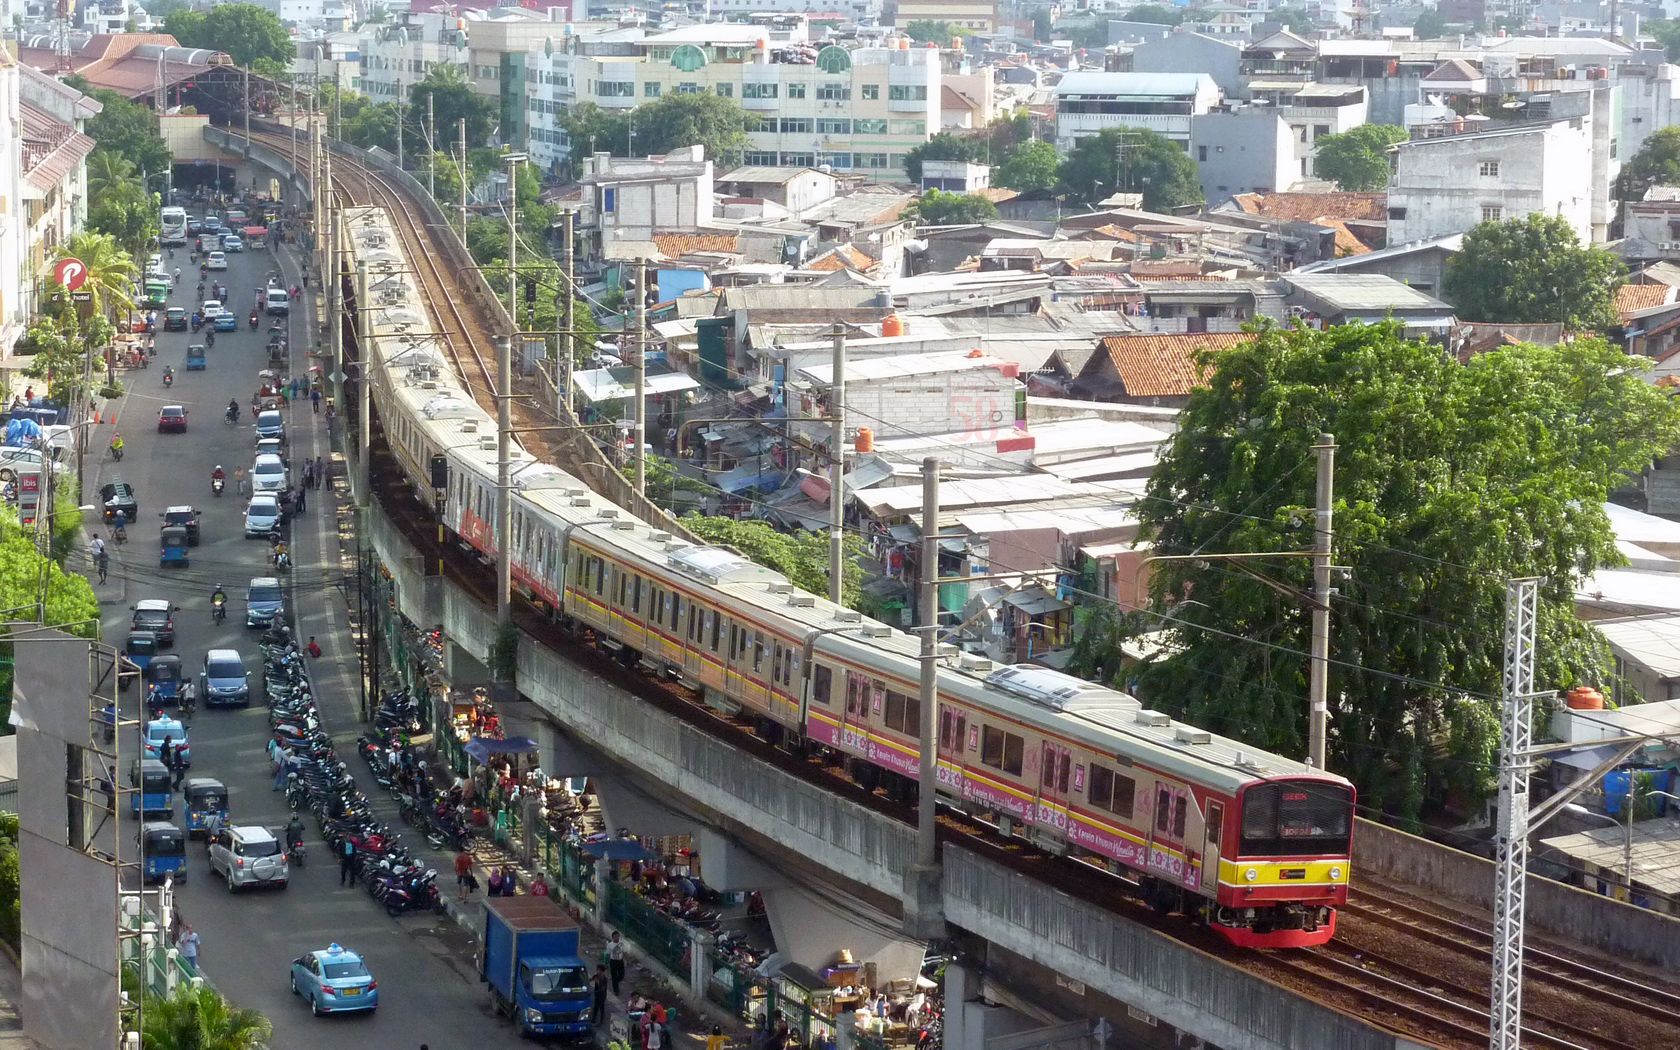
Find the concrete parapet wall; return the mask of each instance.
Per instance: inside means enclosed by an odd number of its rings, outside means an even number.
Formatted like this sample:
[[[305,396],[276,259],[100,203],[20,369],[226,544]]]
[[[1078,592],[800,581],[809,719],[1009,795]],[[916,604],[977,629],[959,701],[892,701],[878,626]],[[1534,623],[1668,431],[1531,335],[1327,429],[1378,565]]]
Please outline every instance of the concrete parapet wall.
[[[307,178],[292,168],[289,155],[256,141],[247,143],[242,134],[236,134],[211,126],[207,126],[202,129],[205,141],[230,154],[244,157],[252,163],[271,169],[279,176],[288,192],[299,196],[306,201],[311,199],[312,188]]]
[[[1530,927],[1616,955],[1667,968],[1680,967],[1680,921],[1539,876],[1529,875],[1524,916]],[[1492,912],[1495,868],[1492,861],[1361,819],[1355,832],[1353,869],[1355,884],[1361,871],[1415,888],[1420,897],[1437,896]]]
[[[1311,1046],[1344,1050],[1386,1050],[1415,1045],[1284,990],[1256,976],[1225,965],[1199,951],[1093,905],[1048,888],[961,848],[944,848],[944,904],[947,921],[1056,972],[1105,992],[1226,1050],[1302,1050]]]

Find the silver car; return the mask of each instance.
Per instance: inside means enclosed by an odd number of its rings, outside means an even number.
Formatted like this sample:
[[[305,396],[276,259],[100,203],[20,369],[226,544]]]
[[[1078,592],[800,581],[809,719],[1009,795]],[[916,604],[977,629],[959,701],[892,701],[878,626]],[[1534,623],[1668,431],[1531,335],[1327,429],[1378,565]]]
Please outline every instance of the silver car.
[[[255,826],[232,826],[224,829],[221,834],[209,847],[209,864],[212,874],[221,874],[225,879],[230,894],[248,887],[270,887],[284,890],[289,878],[289,868],[284,849],[274,834],[264,828]]]

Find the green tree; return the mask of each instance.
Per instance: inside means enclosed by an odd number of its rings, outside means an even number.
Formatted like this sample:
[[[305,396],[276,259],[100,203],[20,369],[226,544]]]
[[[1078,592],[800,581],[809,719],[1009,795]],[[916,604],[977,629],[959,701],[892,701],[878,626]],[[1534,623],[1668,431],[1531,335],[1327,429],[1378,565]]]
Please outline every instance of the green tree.
[[[932,189],[924,193],[911,204],[905,214],[922,225],[941,226],[982,222],[997,217],[998,211],[995,205],[984,197]]]
[[[817,594],[827,595],[830,575],[829,540],[825,533],[802,532],[794,534],[780,532],[764,522],[688,513],[679,521],[705,543],[731,548],[751,560],[781,573],[796,587]],[[861,551],[861,541],[848,534],[843,550],[844,570],[842,593],[844,606],[857,608],[862,596],[862,572],[857,561]]]
[[[1624,352],[1594,338],[1559,347],[1507,346],[1461,364],[1433,343],[1403,340],[1396,325],[1257,331],[1254,341],[1204,357],[1210,379],[1193,394],[1137,509],[1155,553],[1241,553],[1298,549],[1311,545],[1314,495],[1313,446],[1321,432],[1336,438],[1336,565],[1349,567],[1333,602],[1330,683],[1330,766],[1355,780],[1365,804],[1409,818],[1447,797],[1472,805],[1488,791],[1495,769],[1506,579],[1541,576],[1538,680],[1548,689],[1604,681],[1614,668],[1603,639],[1573,613],[1579,579],[1621,559],[1603,506],[1608,494],[1680,441],[1680,403],[1648,383]],[[1145,666],[1135,677],[1140,697],[1191,722],[1294,758],[1304,754],[1310,623],[1301,595],[1311,590],[1310,568],[1302,559],[1249,563],[1267,582],[1217,561],[1159,561],[1150,578],[1151,602],[1168,615],[1170,654]],[[1141,614],[1132,630],[1161,627],[1159,618]],[[1106,674],[1119,666],[1117,653],[1097,656]]]
[[[1649,136],[1641,147],[1623,166],[1618,183],[1618,197],[1624,201],[1640,201],[1650,187],[1658,185],[1680,185],[1680,127],[1670,125],[1657,130]]]
[[[1387,188],[1390,172],[1389,147],[1407,140],[1409,136],[1405,129],[1395,125],[1365,124],[1345,132],[1323,136],[1317,139],[1313,156],[1315,169],[1319,177],[1335,181],[1342,190],[1353,192],[1378,192]]]
[[[1424,9],[1414,22],[1413,31],[1416,39],[1423,40],[1430,40],[1443,38],[1447,31],[1449,23],[1436,9]]]
[[[92,311],[100,316],[112,317],[133,308],[133,291],[138,269],[133,259],[110,234],[84,231],[70,236],[55,253],[55,258],[75,257],[86,266],[87,276],[80,290],[92,293]]]
[[[746,131],[758,118],[749,115],[735,99],[708,93],[686,94],[674,93],[636,107],[633,112],[634,154],[640,156],[661,154],[697,144],[705,146],[707,156],[719,170],[738,165],[748,143]]]
[[[132,257],[138,256],[152,246],[159,231],[159,200],[156,195],[144,192],[136,180],[97,194],[90,192],[91,203],[86,224],[89,231],[110,235],[122,249]]]
[[[1145,129],[1113,128],[1080,140],[1061,164],[1062,186],[1071,194],[1091,204],[1117,191],[1141,192],[1145,209],[1164,212],[1204,201],[1196,165],[1178,144]]]
[[[1123,20],[1173,26],[1180,25],[1184,19],[1184,10],[1158,4],[1146,3],[1132,8],[1123,16]]]
[[[1461,251],[1447,262],[1442,292],[1463,319],[1476,322],[1537,323],[1562,322],[1569,331],[1609,330],[1618,323],[1613,304],[1616,289],[1626,280],[1626,269],[1618,258],[1604,249],[1583,244],[1565,218],[1534,213],[1522,218],[1480,223],[1465,236]]]
[[[992,175],[992,184],[1026,192],[1050,189],[1057,185],[1061,160],[1059,153],[1050,142],[1029,142],[1018,147]]]
[[[165,18],[164,29],[182,45],[224,52],[240,67],[251,67],[259,58],[278,63],[289,63],[296,53],[289,31],[276,14],[253,3],[223,3],[210,6],[205,12],[182,11]]]
[[[340,137],[351,144],[364,149],[378,147],[394,154],[396,149],[398,119],[400,110],[396,102],[375,103],[363,97],[346,94],[341,105],[339,128]]]
[[[1049,43],[1053,34],[1053,23],[1049,9],[1041,7],[1035,10],[1032,17],[1033,39],[1040,43]]]
[[[927,141],[912,148],[905,155],[905,168],[908,179],[913,182],[920,182],[923,174],[923,162],[931,160],[950,160],[979,163],[986,152],[984,141],[978,137],[947,132],[940,132],[930,137]]]
[[[141,1045],[144,1050],[261,1050],[273,1035],[272,1023],[257,1011],[234,1007],[211,988],[183,985],[169,998],[147,996]]]
[[[172,161],[172,155],[160,136],[156,115],[150,108],[138,104],[109,89],[95,89],[81,77],[65,77],[65,83],[89,95],[102,105],[102,112],[86,121],[85,132],[98,143],[99,150],[112,156],[126,159],[145,177],[168,171]]]
[[[41,313],[26,333],[23,341],[28,354],[25,375],[44,383],[49,395],[57,400],[73,404],[87,394],[90,383],[95,386],[102,384],[104,371],[99,356],[115,334],[115,327],[103,316],[95,315],[82,322],[67,300],[60,300],[54,311]]]
[[[1644,23],[1644,28],[1665,50],[1669,61],[1680,61],[1680,22],[1667,19],[1653,19]]]
[[[607,110],[589,101],[572,105],[560,118],[571,143],[573,167],[580,170],[585,160],[595,152],[604,151],[616,156],[626,156],[629,152],[629,121],[625,112]]]
[[[1317,31],[1315,21],[1305,9],[1297,7],[1284,7],[1273,10],[1266,18],[1267,21],[1279,23],[1290,32],[1304,37]]]
[[[432,100],[436,134],[440,142],[454,143],[458,136],[458,121],[465,118],[468,146],[482,145],[489,139],[497,118],[496,103],[490,98],[475,92],[459,66],[440,64],[433,66],[424,79],[410,86],[406,128],[411,142],[425,142],[427,106],[428,97]]]
[[[428,164],[432,170],[435,196],[439,203],[446,207],[459,205],[462,182],[460,165],[456,157],[449,153],[435,151],[428,157]]]
[[[905,25],[903,31],[913,41],[920,44],[933,43],[945,48],[954,40],[972,35],[972,30],[946,21],[926,20],[912,20]]]

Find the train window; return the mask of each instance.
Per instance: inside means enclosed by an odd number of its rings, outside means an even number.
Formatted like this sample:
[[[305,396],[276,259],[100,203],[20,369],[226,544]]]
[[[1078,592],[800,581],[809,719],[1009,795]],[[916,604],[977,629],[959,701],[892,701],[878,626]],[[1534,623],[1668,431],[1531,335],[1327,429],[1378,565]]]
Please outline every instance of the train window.
[[[885,698],[885,724],[890,728],[908,735],[920,735],[920,699],[889,690]]]
[[[1109,809],[1115,778],[1113,772],[1099,764],[1093,763],[1090,768],[1087,796],[1088,801],[1092,808]]]
[[[940,744],[942,749],[960,752],[963,748],[966,720],[966,716],[960,712],[945,709],[940,712],[941,733]]]
[[[814,701],[825,706],[830,703],[830,693],[832,686],[832,672],[830,668],[818,664],[814,669],[811,696]]]
[[[1222,842],[1222,835],[1223,807],[1217,803],[1209,802],[1205,818],[1205,828],[1206,838],[1211,842],[1216,844]]]
[[[626,574],[621,571],[615,571],[615,604],[622,608],[625,602],[627,587],[627,579]]]
[[[701,628],[701,610],[691,603],[689,609],[687,633],[688,639],[692,642],[697,641],[702,633]]]
[[[1041,771],[1041,782],[1044,788],[1064,795],[1068,789],[1071,762],[1069,753],[1054,745],[1046,743],[1043,748]]]
[[[895,730],[902,730],[906,698],[898,692],[890,690],[886,692],[885,701],[884,723],[888,727]]]
[[[981,746],[981,763],[995,768],[1002,766],[1004,747],[1004,735],[1002,731],[988,726],[983,728]]]
[[[753,653],[752,666],[755,673],[760,671],[765,652],[765,641],[762,633],[755,632],[753,636]]]
[[[1173,826],[1172,834],[1176,838],[1182,839],[1185,833],[1187,820],[1187,797],[1182,793],[1178,793],[1174,801]]]
[[[1129,819],[1133,813],[1135,797],[1135,781],[1130,777],[1117,772],[1112,775],[1113,790],[1111,798],[1107,806],[1111,813]],[[1098,767],[1093,765],[1093,773]]]
[[[708,616],[710,623],[710,649],[714,652],[718,651],[720,642],[720,632],[722,619],[721,615],[715,612],[709,612]]]
[[[851,715],[861,716],[866,713],[867,701],[867,686],[865,680],[855,674],[847,673],[847,712]]]
[[[636,614],[640,615],[642,610],[642,601],[643,579],[638,575],[633,578],[632,587],[632,600],[631,605],[632,609]]]
[[[683,598],[673,591],[668,610],[668,625],[673,632],[677,631],[681,624],[683,604]]]
[[[595,558],[595,593],[599,596],[604,595],[605,589],[606,565],[604,559]]]
[[[1172,795],[1168,788],[1164,786],[1157,786],[1156,807],[1154,826],[1156,831],[1162,834],[1169,833]]]
[[[1056,780],[1057,758],[1057,748],[1053,745],[1047,743],[1042,746],[1041,769],[1041,784],[1046,788],[1054,790]]]
[[[1024,767],[1024,741],[1021,736],[1005,733],[1005,742],[1003,768],[1004,772],[1019,777]]]
[[[1243,797],[1241,852],[1246,855],[1341,854],[1347,852],[1351,827],[1352,795],[1348,786],[1318,781],[1295,781],[1255,785],[1246,790]]]

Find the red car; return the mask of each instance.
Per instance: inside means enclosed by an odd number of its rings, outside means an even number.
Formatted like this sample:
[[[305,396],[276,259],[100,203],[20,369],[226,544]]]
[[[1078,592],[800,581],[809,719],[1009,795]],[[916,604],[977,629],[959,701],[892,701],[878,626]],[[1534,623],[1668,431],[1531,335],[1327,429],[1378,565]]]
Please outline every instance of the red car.
[[[159,412],[157,428],[159,433],[168,432],[174,432],[181,433],[187,431],[187,413],[183,406],[177,405],[166,405]]]

